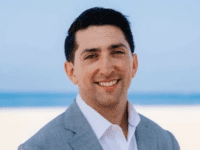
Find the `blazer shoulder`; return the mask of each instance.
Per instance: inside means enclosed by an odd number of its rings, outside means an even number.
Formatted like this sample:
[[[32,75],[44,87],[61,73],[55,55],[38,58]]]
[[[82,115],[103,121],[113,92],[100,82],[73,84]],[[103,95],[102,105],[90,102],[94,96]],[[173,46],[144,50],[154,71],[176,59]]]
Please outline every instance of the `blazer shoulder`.
[[[140,114],[139,115],[141,120],[139,124],[140,125],[147,127],[153,130],[157,130],[161,132],[166,131],[156,123],[150,119]]]
[[[69,146],[67,143],[68,139],[69,139],[75,134],[71,131],[70,131],[65,128],[65,112],[61,114],[48,123],[43,127],[34,135],[23,144],[19,146],[20,150],[33,150],[31,149],[37,150],[46,149],[50,150],[57,149],[63,149]],[[56,147],[59,146],[61,147]],[[70,149],[72,148],[67,148]]]
[[[141,120],[138,126],[138,127],[140,131],[142,130],[146,131],[147,137],[148,135],[150,139],[152,139],[157,142],[158,147],[162,148],[164,150],[170,147],[170,149],[176,150],[180,150],[179,145],[177,141],[172,133],[164,129],[156,123],[148,118],[140,114],[139,113]]]

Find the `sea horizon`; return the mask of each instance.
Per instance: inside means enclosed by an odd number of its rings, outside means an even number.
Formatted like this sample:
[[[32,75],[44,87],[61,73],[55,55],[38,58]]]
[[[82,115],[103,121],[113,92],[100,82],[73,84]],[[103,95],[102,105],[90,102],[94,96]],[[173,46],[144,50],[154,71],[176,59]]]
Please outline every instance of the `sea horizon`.
[[[0,108],[5,107],[56,107],[69,106],[77,96],[78,92],[0,92]],[[128,95],[128,100],[135,105],[200,105],[200,93],[189,93],[161,92],[129,92]]]

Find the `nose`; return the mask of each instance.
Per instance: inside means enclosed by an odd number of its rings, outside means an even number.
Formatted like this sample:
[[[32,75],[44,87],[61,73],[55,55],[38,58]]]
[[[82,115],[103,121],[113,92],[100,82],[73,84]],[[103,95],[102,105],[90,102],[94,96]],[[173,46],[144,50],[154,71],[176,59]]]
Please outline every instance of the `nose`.
[[[112,59],[109,57],[111,56],[105,55],[100,59],[100,71],[99,72],[103,75],[108,78],[114,71],[114,67]]]

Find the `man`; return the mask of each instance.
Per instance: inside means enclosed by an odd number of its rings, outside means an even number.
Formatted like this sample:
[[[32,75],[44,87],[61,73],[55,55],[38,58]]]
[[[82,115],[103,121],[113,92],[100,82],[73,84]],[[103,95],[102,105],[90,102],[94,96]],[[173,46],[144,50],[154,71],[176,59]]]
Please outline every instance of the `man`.
[[[109,150],[178,150],[179,146],[176,140],[172,134],[158,126],[157,124],[136,112],[132,105],[127,99],[128,89],[132,79],[135,75],[138,67],[137,56],[134,52],[134,45],[133,38],[128,20],[121,13],[111,9],[97,8],[91,8],[82,13],[73,23],[68,31],[68,35],[65,41],[65,52],[67,60],[64,65],[67,75],[74,85],[78,85],[79,93],[70,107],[63,113],[49,123],[26,142],[18,148],[22,150]]]

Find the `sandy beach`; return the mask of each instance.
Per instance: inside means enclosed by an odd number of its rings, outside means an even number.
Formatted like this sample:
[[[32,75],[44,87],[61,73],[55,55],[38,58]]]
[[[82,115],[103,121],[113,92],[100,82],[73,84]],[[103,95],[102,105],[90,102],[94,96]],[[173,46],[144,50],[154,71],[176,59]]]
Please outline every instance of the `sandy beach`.
[[[1,143],[0,146],[0,150],[16,150],[19,145],[24,142],[28,139],[42,127],[51,120],[63,112],[68,108],[64,107],[52,107],[50,108],[0,108],[0,139]],[[196,105],[192,106],[135,106],[137,112],[142,114],[151,119],[157,123],[162,127],[172,132],[178,141],[181,148],[181,150],[199,150],[200,144],[200,105]]]

